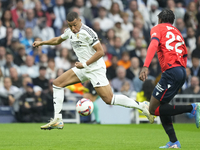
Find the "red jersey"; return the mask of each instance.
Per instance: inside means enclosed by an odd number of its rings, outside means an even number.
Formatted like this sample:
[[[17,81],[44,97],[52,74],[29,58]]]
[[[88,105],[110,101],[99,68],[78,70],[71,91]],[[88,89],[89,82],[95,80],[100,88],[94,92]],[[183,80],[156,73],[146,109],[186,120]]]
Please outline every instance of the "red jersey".
[[[158,45],[156,51],[157,49],[157,53],[158,57],[162,72],[163,72],[168,69],[175,67],[180,66],[186,67],[187,61],[187,50],[185,45],[184,40],[181,34],[178,30],[178,29],[173,26],[169,23],[161,23],[151,29],[151,42],[154,41],[153,39],[157,40],[159,44]],[[149,46],[146,59],[144,66],[149,67],[149,65],[153,57],[151,58],[152,53],[155,54],[153,47]]]

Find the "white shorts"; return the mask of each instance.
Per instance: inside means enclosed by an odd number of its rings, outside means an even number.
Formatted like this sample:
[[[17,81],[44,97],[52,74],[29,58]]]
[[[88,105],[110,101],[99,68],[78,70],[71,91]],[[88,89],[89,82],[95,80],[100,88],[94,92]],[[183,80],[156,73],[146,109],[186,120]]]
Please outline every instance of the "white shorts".
[[[89,65],[87,68],[79,69],[75,67],[72,68],[72,69],[77,76],[80,80],[82,83],[88,80],[90,80],[93,86],[93,87],[97,87],[106,86],[110,83],[109,82],[106,76],[106,68],[102,67],[98,69],[93,69],[89,68]]]

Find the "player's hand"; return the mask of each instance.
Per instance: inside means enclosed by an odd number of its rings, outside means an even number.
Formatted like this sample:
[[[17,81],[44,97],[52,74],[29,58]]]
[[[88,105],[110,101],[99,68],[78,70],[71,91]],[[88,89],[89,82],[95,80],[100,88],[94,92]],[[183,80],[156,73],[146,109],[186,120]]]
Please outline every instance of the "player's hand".
[[[75,64],[75,68],[76,66],[79,70],[80,69],[84,68],[81,62],[76,62]]]
[[[32,46],[37,48],[42,45],[42,41],[34,41],[34,44],[33,42]]]
[[[148,68],[147,67],[143,67],[140,73],[139,78],[140,80],[145,81],[147,78],[148,72]]]

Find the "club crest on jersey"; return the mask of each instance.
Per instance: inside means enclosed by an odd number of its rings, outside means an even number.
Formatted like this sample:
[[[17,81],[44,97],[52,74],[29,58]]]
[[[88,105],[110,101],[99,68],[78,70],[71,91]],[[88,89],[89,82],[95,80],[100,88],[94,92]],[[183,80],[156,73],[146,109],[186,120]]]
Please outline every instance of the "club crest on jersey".
[[[77,34],[77,38],[79,39],[79,34]]]

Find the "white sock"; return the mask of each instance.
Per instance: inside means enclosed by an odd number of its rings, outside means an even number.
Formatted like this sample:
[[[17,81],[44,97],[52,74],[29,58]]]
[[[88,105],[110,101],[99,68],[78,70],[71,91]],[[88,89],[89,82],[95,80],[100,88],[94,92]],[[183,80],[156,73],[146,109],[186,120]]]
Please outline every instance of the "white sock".
[[[118,105],[130,108],[136,108],[142,110],[143,110],[142,107],[143,106],[142,103],[138,102],[136,102],[136,101],[132,99],[127,97],[128,96],[122,95],[113,95],[112,102],[111,100],[111,105]]]
[[[54,85],[53,86],[53,96],[54,110],[54,118],[58,118],[62,119],[62,115],[61,112],[63,104],[64,96],[64,88],[58,87]]]

